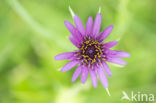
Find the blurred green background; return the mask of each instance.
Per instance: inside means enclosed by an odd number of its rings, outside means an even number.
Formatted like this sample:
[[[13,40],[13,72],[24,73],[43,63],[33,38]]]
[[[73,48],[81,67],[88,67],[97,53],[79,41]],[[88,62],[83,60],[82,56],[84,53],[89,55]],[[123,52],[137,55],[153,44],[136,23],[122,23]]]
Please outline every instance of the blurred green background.
[[[155,14],[156,6],[156,0],[0,0],[0,103],[127,103],[127,100],[120,100],[123,95],[121,91],[125,91],[129,96],[131,91],[145,93],[149,93],[156,94],[156,12]],[[124,59],[129,63],[124,67],[117,66],[109,63],[112,73],[112,77],[108,77],[109,85],[109,89],[112,96],[108,96],[102,84],[98,80],[98,88],[93,88],[89,77],[85,85],[82,85],[79,78],[74,84],[71,80],[74,69],[70,71],[63,73],[58,70],[69,61],[66,60],[62,61],[55,61],[54,56],[60,53],[71,51],[76,49],[70,42],[68,38],[70,34],[64,25],[64,19],[74,23],[68,9],[69,4],[75,13],[79,15],[84,24],[89,16],[95,17],[99,7],[101,5],[102,21],[102,25],[101,30],[112,24],[115,26],[113,31],[106,41],[115,40],[120,40],[119,45],[113,49],[126,51],[130,53],[132,57]]]

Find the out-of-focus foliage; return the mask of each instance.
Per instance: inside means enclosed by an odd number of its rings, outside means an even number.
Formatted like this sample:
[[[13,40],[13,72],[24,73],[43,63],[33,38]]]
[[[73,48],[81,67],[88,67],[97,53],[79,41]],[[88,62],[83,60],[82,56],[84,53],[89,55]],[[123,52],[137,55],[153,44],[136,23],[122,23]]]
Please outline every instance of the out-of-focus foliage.
[[[156,12],[155,14],[156,6],[156,0],[0,0],[0,103],[124,103],[129,102],[121,100],[123,90],[129,93],[132,91],[136,92],[156,94],[156,53]],[[67,9],[70,4],[75,13],[79,15],[84,24],[89,16],[93,16],[94,19],[100,5],[101,9],[102,17],[102,25],[101,30],[112,24],[116,27],[106,41],[114,40],[118,40],[120,41],[118,45],[115,49],[126,51],[132,54],[130,58],[124,59],[129,63],[124,67],[117,67],[109,63],[112,73],[112,78],[108,77],[110,91],[112,96],[110,98],[99,81],[98,88],[94,89],[91,83],[90,77],[85,85],[81,84],[79,79],[74,83],[70,82],[74,69],[65,73],[60,72],[59,70],[67,61],[54,61],[54,56],[60,53],[70,51],[77,49],[69,42],[68,38],[70,34],[65,27],[63,21],[67,20],[73,23],[72,17]]]

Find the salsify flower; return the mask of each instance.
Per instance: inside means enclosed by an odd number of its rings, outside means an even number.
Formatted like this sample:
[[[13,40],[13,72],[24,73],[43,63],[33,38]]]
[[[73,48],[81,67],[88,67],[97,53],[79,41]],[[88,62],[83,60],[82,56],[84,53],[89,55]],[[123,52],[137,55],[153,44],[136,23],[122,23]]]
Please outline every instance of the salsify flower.
[[[108,82],[106,77],[106,73],[109,76],[113,75],[112,74],[107,63],[108,62],[109,62],[121,65],[126,65],[126,62],[119,58],[126,58],[130,56],[130,54],[126,53],[128,52],[113,50],[110,49],[118,44],[118,42],[116,41],[111,41],[107,43],[104,43],[104,40],[108,37],[111,32],[113,28],[113,25],[108,26],[103,32],[99,33],[101,24],[101,13],[97,13],[94,23],[92,17],[89,17],[86,23],[86,27],[85,29],[78,15],[73,14],[73,18],[75,23],[75,26],[70,23],[71,22],[65,21],[63,22],[71,34],[69,38],[69,39],[77,48],[77,50],[70,52],[63,53],[56,56],[55,55],[55,60],[71,60],[60,70],[63,72],[67,71],[71,69],[76,66],[77,66],[77,68],[74,73],[72,78],[72,82],[74,82],[81,74],[81,82],[84,84],[88,77],[89,72],[90,74],[93,86],[95,89],[97,86],[97,75],[98,75],[101,82],[106,89],[108,93]]]

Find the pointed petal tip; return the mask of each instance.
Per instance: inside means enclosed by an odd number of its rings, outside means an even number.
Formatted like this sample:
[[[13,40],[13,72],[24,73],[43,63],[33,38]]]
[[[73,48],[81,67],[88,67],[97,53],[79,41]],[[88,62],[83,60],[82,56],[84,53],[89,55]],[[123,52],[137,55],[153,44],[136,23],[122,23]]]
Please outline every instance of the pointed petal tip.
[[[112,75],[111,70],[109,68],[108,64],[106,62],[102,62],[102,63],[104,70],[109,77],[113,76]]]
[[[84,26],[81,20],[78,15],[75,15],[74,17],[74,21],[77,28],[79,32],[83,35],[85,35],[85,31]]]
[[[123,60],[120,59],[119,63],[115,63],[117,64],[122,65],[127,65],[127,62]]]
[[[102,14],[98,13],[95,18],[93,29],[93,34],[91,35],[95,36],[99,33],[101,26],[101,15]]]
[[[101,16],[101,13],[97,13],[97,16]]]
[[[87,80],[89,71],[87,67],[84,67],[81,72],[81,81],[83,85],[86,81]]]
[[[90,75],[93,87],[96,88],[97,88],[97,76],[96,72],[90,69]]]
[[[112,23],[109,27],[112,29],[114,28],[114,27]]]
[[[113,27],[113,24],[109,25]]]
[[[64,24],[68,23],[67,19],[66,21],[65,19]]]
[[[112,73],[110,73],[106,74],[110,77],[112,76]]]
[[[108,88],[105,88],[108,95],[111,96],[111,95]]]
[[[104,29],[103,33],[102,31],[98,37],[100,40],[100,42],[104,41],[110,34],[112,31],[114,27],[112,26],[114,25],[111,25],[109,26],[105,29]]]
[[[127,63],[127,62],[119,58],[113,58],[111,59],[107,59],[106,61],[117,64],[122,65],[126,65]]]
[[[81,79],[81,83],[84,84],[85,84],[86,80],[82,80],[82,77]]]
[[[84,84],[85,84],[85,83],[87,79],[85,79],[85,80],[81,78],[81,83]]]
[[[98,72],[99,78],[101,82],[105,89],[106,88],[108,87],[108,81],[106,76],[102,68],[99,68],[97,72]]]
[[[118,44],[118,41],[113,41],[117,44]]]
[[[54,58],[54,60],[58,60],[56,55]]]
[[[70,23],[66,20],[65,19],[64,24],[67,28]]]
[[[127,65],[127,62],[126,61],[121,64],[122,65]]]
[[[118,43],[118,41],[111,41],[104,44],[104,46],[108,48],[111,48],[117,45]]]
[[[56,60],[56,56],[54,56],[54,60]]]
[[[60,54],[59,54],[54,57],[55,60],[66,60],[64,59],[69,60],[73,59],[74,55],[74,52],[65,52]]]
[[[97,13],[96,17],[100,18],[98,17],[100,17],[101,20],[101,13]]]
[[[72,78],[72,82],[75,82],[74,78],[73,80]]]
[[[92,16],[89,16],[88,19],[88,21],[92,21],[93,20]]]
[[[69,4],[69,8],[68,6],[71,16],[74,17],[75,15],[75,14],[71,8]]]
[[[101,7],[100,5],[98,12],[99,13],[101,13]]]
[[[70,42],[75,46],[78,48],[79,48],[79,44],[72,36],[72,34],[69,38]]]
[[[113,29],[115,27],[111,24],[112,25],[109,25],[106,29],[110,31],[110,33]]]
[[[93,85],[94,88],[97,88],[97,85]]]
[[[73,82],[78,78],[81,73],[81,66],[79,66],[75,71],[72,77],[72,82]]]
[[[65,25],[68,29],[71,28],[72,25],[74,27],[69,21],[65,20],[64,23]]]
[[[62,68],[61,71],[61,72],[65,72]]]
[[[87,21],[86,24],[86,34],[84,35],[91,35],[93,26],[93,18],[90,16],[89,16]]]
[[[129,58],[131,55],[129,53],[125,52],[122,53],[123,58]]]
[[[80,17],[76,14],[75,13],[74,18],[77,17],[79,18]]]
[[[63,72],[68,71],[74,67],[78,64],[78,61],[74,60],[71,61],[67,63],[67,64],[62,67],[61,71]]]
[[[64,24],[67,25],[72,25],[69,21],[65,20],[64,19]]]
[[[55,60],[62,60],[59,58],[59,54],[55,56],[54,59]]]
[[[123,51],[122,53],[121,51],[122,56],[125,58],[129,58],[131,55],[128,53]]]
[[[126,56],[128,58],[131,56],[128,52]]]
[[[114,42],[115,47],[118,43],[118,41],[114,41]]]

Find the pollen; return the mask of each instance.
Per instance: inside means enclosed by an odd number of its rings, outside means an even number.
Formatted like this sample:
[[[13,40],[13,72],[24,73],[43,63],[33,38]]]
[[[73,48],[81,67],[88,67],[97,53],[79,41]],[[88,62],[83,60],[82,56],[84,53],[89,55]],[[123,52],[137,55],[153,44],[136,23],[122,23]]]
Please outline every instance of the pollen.
[[[80,48],[78,49],[80,49],[80,53],[79,53],[81,57],[82,60],[83,58],[83,63],[81,64],[86,64],[87,65],[92,64],[90,65],[97,63],[101,60],[102,60],[101,55],[103,55],[102,48],[103,50],[103,48],[97,40],[90,38],[85,38],[81,44]]]

